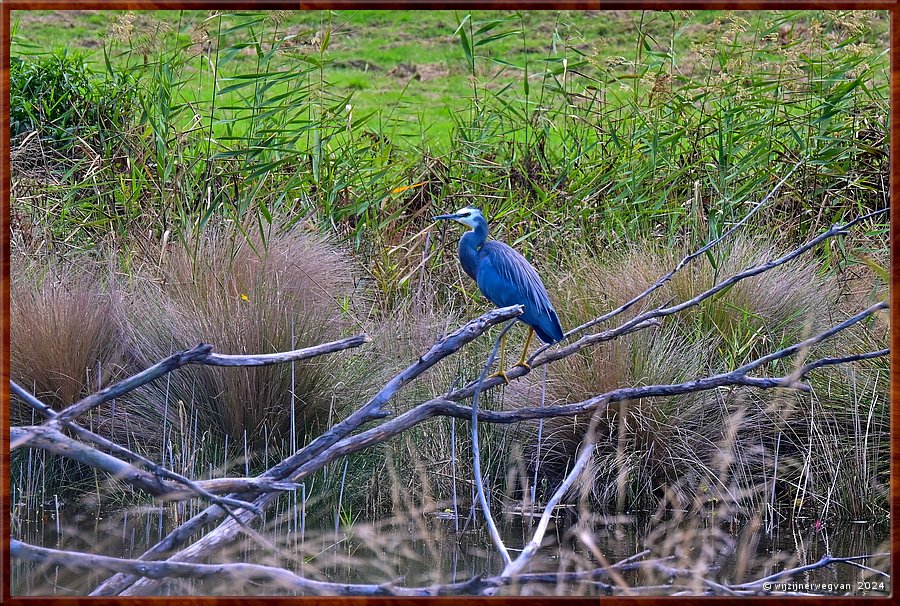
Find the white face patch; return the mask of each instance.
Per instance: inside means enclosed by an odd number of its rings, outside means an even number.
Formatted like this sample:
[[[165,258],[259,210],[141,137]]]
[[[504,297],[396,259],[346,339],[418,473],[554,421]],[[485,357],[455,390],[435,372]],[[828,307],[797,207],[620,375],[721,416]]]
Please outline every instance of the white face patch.
[[[455,220],[469,227],[474,228],[478,219],[483,217],[483,216],[480,210],[471,206],[467,206],[457,210],[455,214],[467,214],[469,215]]]

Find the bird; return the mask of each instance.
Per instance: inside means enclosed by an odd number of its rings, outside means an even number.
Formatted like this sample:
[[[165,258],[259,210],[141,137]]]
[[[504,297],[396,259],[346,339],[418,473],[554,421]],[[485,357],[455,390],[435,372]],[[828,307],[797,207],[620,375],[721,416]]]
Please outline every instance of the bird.
[[[433,216],[433,221],[452,220],[470,228],[459,240],[459,259],[465,273],[475,280],[480,291],[490,302],[499,307],[522,305],[525,311],[518,319],[530,327],[521,358],[516,365],[531,370],[526,361],[529,346],[534,333],[545,344],[554,344],[562,340],[564,335],[559,319],[543,283],[536,270],[521,254],[505,243],[495,240],[488,240],[488,223],[481,210],[473,206],[466,206],[451,214]],[[501,342],[499,371],[489,377],[502,377],[507,385],[509,381],[505,371],[503,359],[505,342]]]

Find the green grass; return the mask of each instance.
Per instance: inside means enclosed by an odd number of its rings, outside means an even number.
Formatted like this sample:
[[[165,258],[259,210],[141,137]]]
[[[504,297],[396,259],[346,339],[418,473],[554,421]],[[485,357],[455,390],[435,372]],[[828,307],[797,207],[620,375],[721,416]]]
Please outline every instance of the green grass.
[[[11,16],[14,23],[13,56],[59,48],[83,49],[97,67],[104,65],[102,46],[111,43],[111,62],[118,67],[144,61],[125,51],[137,49],[139,55],[157,50],[190,45],[203,31],[216,37],[222,31],[220,48],[238,45],[221,75],[253,73],[259,51],[248,44],[246,33],[259,41],[264,52],[276,39],[300,55],[319,55],[335,69],[329,71],[330,88],[336,96],[351,95],[358,116],[387,107],[413,108],[408,117],[446,146],[453,123],[450,115],[465,108],[472,88],[465,51],[456,30],[467,13],[450,11],[287,11],[274,19],[265,13],[224,14],[220,19],[206,12],[166,11],[139,14],[127,39],[110,39],[110,26],[124,11],[16,12]],[[687,21],[683,15],[667,12],[618,11],[611,17],[588,12],[530,11],[522,14],[506,11],[474,11],[461,32],[471,35],[472,54],[480,59],[475,78],[487,88],[497,90],[509,85],[522,87],[525,68],[532,79],[544,69],[558,67],[564,57],[571,63],[589,61],[582,71],[593,76],[592,65],[623,59],[616,72],[619,77],[641,76],[627,64],[634,57],[655,62],[669,61],[668,52],[678,56],[677,67],[689,70],[699,58],[693,50],[717,30],[716,20],[724,18],[721,11],[696,11]],[[442,77],[409,80],[409,76],[388,74],[402,64],[447,69]],[[864,41],[871,43],[886,42],[887,15],[876,14]],[[738,13],[738,18],[747,18],[750,32],[770,30],[771,12]],[[208,72],[209,66],[197,55],[190,68]],[[212,95],[209,77],[194,100]],[[809,17],[802,15],[788,22],[802,30]],[[324,32],[330,32],[328,43],[321,54]],[[367,72],[357,67],[361,62],[370,64]]]

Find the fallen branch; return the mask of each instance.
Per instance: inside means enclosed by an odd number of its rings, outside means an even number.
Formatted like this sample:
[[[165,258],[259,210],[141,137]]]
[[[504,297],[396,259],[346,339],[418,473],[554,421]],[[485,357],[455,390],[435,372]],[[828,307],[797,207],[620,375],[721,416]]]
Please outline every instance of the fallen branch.
[[[778,258],[759,265],[750,267],[729,277],[691,299],[672,306],[665,305],[638,315],[620,326],[618,330],[625,330],[636,327],[651,320],[668,316],[679,312],[696,305],[741,281],[763,273],[789,262],[830,238],[840,235],[845,235],[849,229],[866,220],[887,212],[889,208],[883,208],[866,214],[841,225],[836,224],[801,246],[789,252]],[[551,346],[543,345],[532,353],[528,360],[529,365],[533,368],[549,361],[560,358],[550,355],[540,357]],[[516,376],[527,373],[527,369],[519,367],[521,371]]]
[[[698,249],[682,258],[680,262],[669,272],[658,279],[649,287],[622,305],[565,333],[564,339],[579,333],[597,324],[610,319],[624,312],[643,299],[647,297],[666,283],[679,271],[691,261],[711,249],[734,233],[767,204],[767,203],[803,162],[805,158],[795,164],[791,169],[761,201],[754,206],[744,217],[721,235]]]
[[[523,408],[509,411],[477,410],[477,421],[482,422],[508,424],[531,420],[574,416],[617,402],[653,397],[664,397],[744,385],[762,389],[785,388],[807,390],[798,380],[814,369],[844,361],[864,360],[888,355],[889,349],[843,358],[824,358],[811,363],[788,375],[771,377],[753,377],[746,374],[759,366],[751,363],[740,369],[682,383],[621,388],[572,404]],[[378,426],[342,440],[321,457],[302,466],[291,479],[296,483],[335,460],[385,441],[430,418],[441,416],[470,419],[474,409],[453,401],[464,397],[466,390],[458,390],[421,404]],[[824,332],[795,345],[769,355],[769,361],[783,357],[814,345],[886,307],[886,302],[877,304]]]
[[[205,488],[202,482],[195,482],[183,476],[165,468],[138,454],[76,424],[72,421],[67,421],[62,424],[64,428],[71,431],[77,436],[100,447],[105,449],[111,454],[127,461],[139,464],[147,469],[158,478],[166,478],[179,483],[192,494],[186,494],[183,488],[180,493],[176,487],[165,497],[174,500],[180,500],[196,496],[205,498],[213,503],[220,505],[230,515],[234,515],[226,508],[230,506],[253,509],[252,505],[242,500],[217,496]],[[15,394],[43,417],[52,420],[57,417],[57,413],[33,395],[22,388],[14,381],[10,381],[11,394]]]
[[[164,501],[181,501],[198,497],[198,490],[215,498],[215,494],[296,490],[297,484],[290,482],[280,482],[257,478],[217,478],[193,482],[191,487],[163,480],[157,476],[137,468],[126,462],[68,437],[58,430],[48,426],[25,426],[10,428],[10,451],[24,446],[44,450],[53,454],[66,457],[105,472],[114,478],[144,490]],[[262,512],[251,503],[227,497],[219,497],[215,500],[233,507],[250,509],[259,516]]]
[[[622,388],[574,404],[521,409],[514,411],[476,411],[478,421],[509,423],[532,419],[571,416],[595,410],[612,402],[657,396],[669,396],[702,391],[728,386],[745,385],[760,388],[804,388],[793,375],[770,378],[752,377],[746,374],[767,362],[776,360],[810,347],[853,325],[874,313],[887,307],[887,302],[880,302],[820,334],[756,360],[733,371],[678,384]],[[462,418],[472,418],[473,408],[448,402],[449,395],[420,405],[393,420],[334,445],[317,458],[302,465],[290,479],[297,482],[335,459],[383,441],[430,417],[440,414]],[[230,523],[226,521],[219,529],[226,529],[213,541],[208,534],[196,543],[172,556],[181,561],[187,561],[209,551],[213,545],[218,547],[234,539],[235,531],[225,527]],[[132,595],[139,591],[145,591],[150,581],[139,580],[120,595]],[[258,497],[256,504],[273,500],[273,493]],[[172,538],[181,536],[171,533]]]
[[[48,423],[59,425],[72,420],[84,413],[106,402],[122,395],[188,364],[199,364],[221,366],[253,366],[273,364],[302,360],[359,346],[372,340],[367,335],[361,334],[353,337],[294,351],[272,354],[240,356],[213,354],[211,345],[200,344],[189,350],[177,353],[143,371],[95,393],[64,409]]]
[[[884,553],[878,554],[843,557],[834,557],[827,554],[814,563],[793,568],[769,575],[760,579],[736,585],[731,586],[732,589],[751,589],[756,590],[761,589],[767,591],[763,586],[766,584],[774,584],[785,579],[797,574],[825,567],[837,563],[854,563],[860,560],[869,559],[875,557],[890,557],[890,554]],[[890,574],[873,569],[871,569],[876,573],[890,579]]]
[[[359,584],[326,582],[309,579],[283,568],[245,563],[202,564],[173,561],[148,562],[144,560],[126,559],[39,547],[11,539],[10,544],[10,555],[16,559],[83,570],[106,570],[156,580],[175,578],[230,580],[243,582],[263,580],[271,580],[282,588],[297,591],[305,594],[343,596],[420,596],[469,595],[486,592],[510,585],[555,584],[562,582],[588,582],[607,593],[630,594],[653,592],[666,593],[678,588],[673,584],[636,588],[613,586],[598,579],[610,577],[611,573],[631,570],[652,569],[671,577],[696,578],[696,573],[690,570],[671,568],[661,560],[632,561],[635,555],[611,566],[586,571],[528,574],[506,576],[500,575],[485,578],[474,577],[464,582],[417,587],[398,587],[392,583],[372,584]],[[755,581],[735,585],[721,584],[710,580],[707,585],[711,592],[733,595],[776,594],[762,589],[765,584],[785,579],[797,574],[839,563],[851,563],[876,557],[886,557],[890,554],[873,554],[853,557],[825,557],[813,564],[786,570]]]
[[[196,579],[213,578],[217,583],[227,579],[242,582],[264,580],[273,581],[280,587],[314,595],[393,595],[376,585],[359,585],[322,582],[305,578],[283,568],[244,563],[204,564],[165,561],[151,561],[117,558],[77,552],[49,549],[26,544],[16,540],[11,540],[10,547],[11,556],[19,559],[85,570],[101,569],[143,578],[159,580],[171,578],[183,578]],[[425,595],[410,590],[404,595]]]

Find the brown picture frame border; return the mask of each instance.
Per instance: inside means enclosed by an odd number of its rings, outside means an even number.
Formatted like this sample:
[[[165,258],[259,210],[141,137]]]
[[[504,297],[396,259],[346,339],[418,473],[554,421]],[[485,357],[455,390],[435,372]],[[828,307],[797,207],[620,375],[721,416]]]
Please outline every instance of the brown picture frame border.
[[[266,0],[255,2],[244,0],[67,0],[0,0],[0,168],[0,300],[2,304],[0,356],[3,387],[0,391],[0,434],[4,443],[0,465],[0,525],[4,537],[10,537],[9,447],[10,311],[10,126],[9,104],[10,46],[10,12],[27,10],[145,10],[204,9],[257,10],[294,9],[503,9],[602,10],[606,9],[763,10],[886,10],[890,12],[890,199],[900,199],[900,155],[894,153],[900,138],[900,0],[867,0],[845,1],[817,0],[708,0],[563,1],[525,0],[514,1],[416,0],[389,2],[377,0],[314,0],[310,1]],[[9,541],[4,539],[0,552],[0,599],[3,603],[89,605],[126,604],[210,604],[223,605],[285,603],[340,604],[350,606],[423,603],[433,606],[468,604],[597,604],[600,599],[606,604],[639,605],[668,601],[701,606],[739,602],[746,605],[771,604],[784,600],[802,600],[804,604],[835,604],[848,600],[853,604],[871,606],[893,603],[896,588],[889,597],[819,597],[787,598],[765,597],[683,597],[673,598],[613,596],[600,598],[562,597],[442,597],[420,598],[382,597],[159,597],[137,598],[47,597],[11,597]],[[891,570],[895,572],[900,545],[897,518],[900,513],[900,361],[893,353],[890,358],[890,452]],[[890,347],[894,353],[900,351],[900,229],[900,207],[892,203],[890,211],[890,318],[891,322]]]

